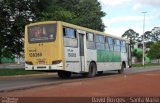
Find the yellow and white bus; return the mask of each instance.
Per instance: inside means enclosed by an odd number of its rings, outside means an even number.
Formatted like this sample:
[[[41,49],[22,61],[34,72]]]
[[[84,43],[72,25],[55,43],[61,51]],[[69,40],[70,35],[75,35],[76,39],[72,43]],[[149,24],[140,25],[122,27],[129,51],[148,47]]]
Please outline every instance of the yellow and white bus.
[[[128,40],[94,30],[79,26],[60,21],[45,21],[47,22],[43,22],[33,23],[25,26],[25,70],[32,70],[49,71],[53,71],[57,72],[59,77],[64,78],[70,78],[72,73],[80,73],[84,74],[89,77],[92,77],[96,75],[96,73],[102,74],[104,70],[105,71],[110,70],[115,70],[119,72],[119,73],[123,73],[124,69],[128,67],[130,63],[130,48]]]

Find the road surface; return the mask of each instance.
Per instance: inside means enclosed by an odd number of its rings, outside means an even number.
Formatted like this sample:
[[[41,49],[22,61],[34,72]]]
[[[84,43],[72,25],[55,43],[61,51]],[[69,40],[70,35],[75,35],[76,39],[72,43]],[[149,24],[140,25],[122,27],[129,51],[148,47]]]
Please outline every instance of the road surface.
[[[67,83],[75,81],[81,81],[90,79],[94,79],[92,78],[83,78],[82,76],[75,74],[77,75],[75,75],[70,79],[62,79],[58,78],[57,74],[55,73],[51,74],[50,74],[39,76],[31,76],[25,77],[9,78],[0,78],[0,92],[13,91],[13,90],[26,89],[36,87],[51,85],[61,84],[63,83]],[[148,68],[134,68],[130,69],[132,68],[126,70],[125,72],[126,73],[121,75],[124,75],[129,74],[142,72],[149,71],[160,70],[160,67],[156,67],[150,68],[146,67]],[[100,78],[109,77],[118,76],[117,72],[109,71],[100,76],[94,77],[96,78]]]
[[[157,97],[156,101],[148,102],[149,103],[158,103],[160,102],[160,98],[159,99],[160,93],[160,81],[159,83],[160,77],[160,72],[158,69],[157,71],[153,71],[137,73],[121,75],[108,76],[92,78],[93,79],[86,79],[74,81],[74,82],[58,84],[56,85],[51,85],[34,88],[27,89],[23,90],[12,91],[8,92],[2,92],[0,93],[0,97],[114,97],[154,97],[154,99]],[[143,102],[132,102],[135,103],[145,103]],[[66,101],[62,103],[70,103]],[[40,98],[35,99],[38,100],[42,98]],[[59,98],[60,100],[64,98]],[[71,102],[74,103],[78,103],[76,102]],[[65,101],[66,99],[62,100]],[[159,102],[155,102],[158,101],[159,101]],[[127,103],[129,102],[124,102]]]

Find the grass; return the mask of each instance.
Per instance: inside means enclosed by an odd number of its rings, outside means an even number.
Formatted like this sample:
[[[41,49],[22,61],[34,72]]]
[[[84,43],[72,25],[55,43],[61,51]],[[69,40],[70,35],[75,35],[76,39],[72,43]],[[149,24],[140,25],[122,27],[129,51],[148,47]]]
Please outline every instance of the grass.
[[[45,72],[33,71],[27,71],[23,69],[0,69],[0,76],[8,76],[21,75],[35,74],[38,74],[43,73]]]
[[[145,64],[144,66],[141,64],[132,64],[132,67],[143,67],[156,66],[160,66],[160,64],[152,64],[148,63],[150,64]]]

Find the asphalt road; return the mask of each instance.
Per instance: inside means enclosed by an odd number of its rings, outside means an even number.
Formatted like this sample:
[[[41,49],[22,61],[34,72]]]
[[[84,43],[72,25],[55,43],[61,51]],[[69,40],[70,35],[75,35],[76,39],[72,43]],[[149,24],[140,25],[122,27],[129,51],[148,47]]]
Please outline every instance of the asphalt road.
[[[76,81],[86,80],[90,79],[103,78],[103,76],[113,77],[118,75],[120,75],[116,73],[118,72],[113,71],[109,71],[100,76],[96,76],[95,78],[84,78],[80,75],[72,75],[74,76],[70,79],[62,79],[58,78],[57,74],[55,73],[46,75],[38,76],[19,77],[15,78],[0,78],[0,92],[4,92],[18,90],[31,88],[43,86],[50,85],[56,85],[60,84],[65,83]],[[144,72],[149,71],[160,70],[160,67],[148,67],[144,68],[131,68],[126,70],[124,74],[121,75],[125,75],[135,73]]]

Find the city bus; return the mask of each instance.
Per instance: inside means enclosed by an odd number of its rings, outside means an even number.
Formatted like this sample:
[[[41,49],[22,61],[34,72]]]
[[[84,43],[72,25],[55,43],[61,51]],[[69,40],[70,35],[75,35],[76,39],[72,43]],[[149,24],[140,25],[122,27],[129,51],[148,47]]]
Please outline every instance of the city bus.
[[[57,72],[58,76],[61,78],[67,78],[71,77],[71,74],[76,73],[80,73],[88,77],[93,77],[97,74],[101,74],[105,71],[111,70],[116,71],[118,72],[116,73],[123,73],[125,69],[129,67],[130,63],[131,56],[130,55],[130,50],[129,41],[125,39],[101,32],[87,28],[60,21],[46,21],[44,22],[39,22],[30,24],[25,26],[25,42],[24,46],[25,54],[25,70],[44,71],[50,71]]]

